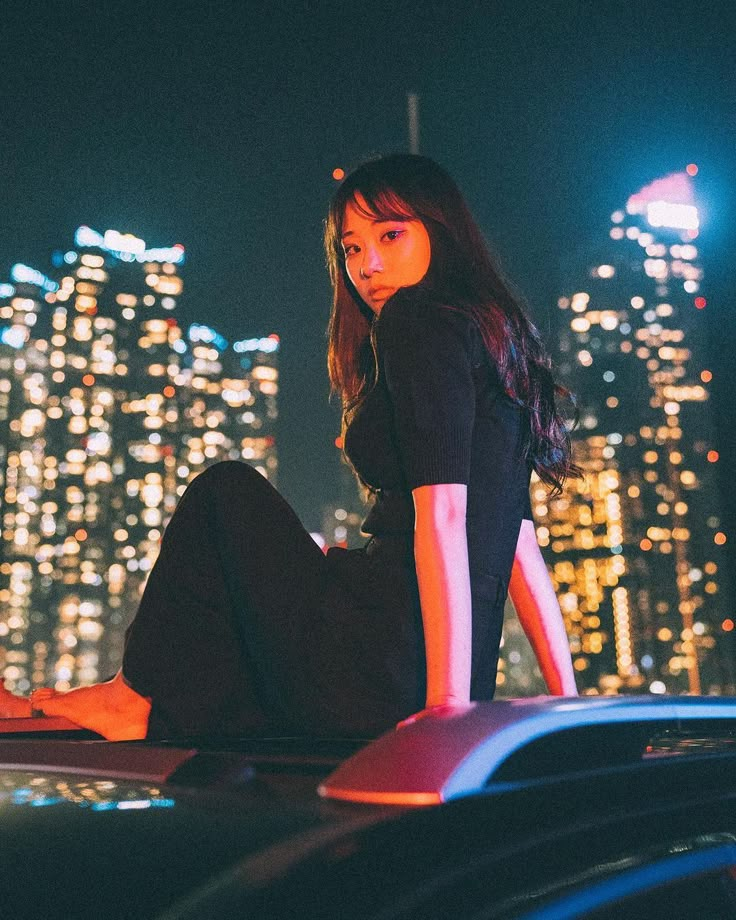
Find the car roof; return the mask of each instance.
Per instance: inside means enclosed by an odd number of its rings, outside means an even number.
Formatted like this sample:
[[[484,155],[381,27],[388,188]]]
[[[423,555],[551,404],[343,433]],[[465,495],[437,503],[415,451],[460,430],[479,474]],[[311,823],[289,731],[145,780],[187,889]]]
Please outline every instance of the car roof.
[[[90,733],[74,732],[72,724],[60,719],[0,719],[0,769],[23,765],[31,769],[204,786],[227,782],[236,785],[255,773],[288,776],[294,788],[299,777],[307,801],[317,792],[323,799],[375,805],[426,806],[523,783],[620,767],[647,759],[732,751],[736,757],[736,697],[611,696],[574,698],[542,697],[473,703],[445,718],[425,718],[373,740],[294,737],[196,738],[106,744]]]
[[[259,886],[283,887],[302,899],[315,864],[322,867],[310,883],[316,904],[328,880],[337,893],[343,867],[345,883],[362,870],[364,854],[407,852],[416,838],[463,839],[469,822],[477,822],[478,842],[503,866],[507,849],[529,852],[544,838],[576,850],[593,828],[617,829],[622,838],[642,835],[637,814],[672,815],[673,827],[689,827],[689,812],[702,815],[702,832],[736,829],[736,700],[724,698],[615,697],[592,699],[538,699],[477,704],[447,720],[423,720],[375,740],[294,738],[172,739],[167,742],[106,742],[51,719],[13,720],[24,731],[0,735],[0,788],[6,802],[4,860],[12,862],[20,916],[25,886],[57,901],[48,916],[129,916],[115,911],[127,879],[137,879],[128,907],[153,903],[162,906],[207,887],[238,902],[247,888],[255,899]],[[56,892],[55,860],[80,898],[70,906]],[[646,832],[656,841],[660,818]],[[144,853],[154,853],[154,866],[145,865]]]
[[[736,698],[618,696],[590,698],[534,698],[471,704],[459,715],[446,719],[422,719],[395,732],[388,733],[347,760],[319,786],[323,797],[358,802],[405,805],[429,805],[488,790],[496,781],[529,778],[529,760],[551,745],[559,749],[553,774],[576,773],[590,767],[591,741],[602,736],[629,739],[629,744],[609,753],[609,766],[615,767],[632,758],[664,756],[698,750],[694,745],[698,734],[711,737],[711,749],[718,733],[722,748],[736,743]],[[681,746],[661,746],[668,735],[671,742],[679,733]],[[522,770],[508,771],[509,763],[521,764]],[[576,737],[576,746],[568,744],[571,735]]]

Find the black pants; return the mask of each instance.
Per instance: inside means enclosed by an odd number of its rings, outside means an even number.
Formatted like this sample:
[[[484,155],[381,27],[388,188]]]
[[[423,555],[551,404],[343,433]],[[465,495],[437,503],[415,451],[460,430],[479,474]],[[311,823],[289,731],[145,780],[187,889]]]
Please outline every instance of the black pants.
[[[122,673],[136,692],[153,699],[148,737],[188,734],[302,733],[313,735],[375,735],[424,705],[425,677],[423,638],[410,535],[376,539],[360,550],[331,549],[326,556],[313,541],[287,503],[259,473],[240,461],[215,464],[191,482],[170,522],[135,619],[127,633]]]

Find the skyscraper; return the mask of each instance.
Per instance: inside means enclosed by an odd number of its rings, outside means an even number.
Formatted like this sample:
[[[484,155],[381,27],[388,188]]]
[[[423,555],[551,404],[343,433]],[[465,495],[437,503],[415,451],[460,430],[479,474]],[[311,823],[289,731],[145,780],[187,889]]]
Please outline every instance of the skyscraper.
[[[705,357],[706,292],[698,247],[699,216],[690,168],[653,182],[629,198],[625,208],[612,213],[609,234],[584,269],[580,267],[560,299],[560,376],[577,394],[581,411],[580,426],[574,436],[576,458],[586,472],[585,480],[570,484],[564,496],[548,502],[543,488],[533,488],[539,541],[546,553],[567,622],[579,685],[589,692],[734,693],[733,615],[726,572],[715,469],[719,457],[714,445],[708,386],[712,376]]]
[[[19,263],[12,268],[10,282],[0,285],[0,493],[3,529],[0,568],[0,668],[9,688],[24,692],[43,683],[62,689],[112,676],[121,661],[125,628],[134,614],[147,576],[157,556],[163,530],[188,482],[206,466],[220,459],[246,459],[272,481],[278,472],[274,433],[277,410],[279,340],[275,335],[229,343],[212,328],[197,324],[184,331],[174,313],[183,285],[178,270],[184,259],[183,246],[149,249],[143,240],[111,230],[103,235],[83,226],[76,233],[74,248],[57,256],[49,275]]]

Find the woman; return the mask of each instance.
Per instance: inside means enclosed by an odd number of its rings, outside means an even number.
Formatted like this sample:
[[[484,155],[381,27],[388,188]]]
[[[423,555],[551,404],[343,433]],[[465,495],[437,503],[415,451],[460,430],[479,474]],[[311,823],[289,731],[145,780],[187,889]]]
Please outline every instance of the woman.
[[[377,734],[396,723],[449,712],[493,696],[505,598],[508,588],[553,694],[575,695],[574,677],[560,611],[535,538],[527,494],[531,469],[556,490],[578,469],[571,463],[569,440],[555,404],[556,389],[537,333],[495,270],[478,229],[452,180],[432,160],[399,154],[365,164],[346,179],[332,202],[326,225],[326,250],[334,295],[329,330],[328,364],[331,382],[343,400],[345,453],[373,501],[363,529],[372,536],[364,548],[321,553],[279,494],[245,463],[218,463],[192,482],[173,516],[127,640],[122,669],[112,681],[59,694],[37,690],[32,705],[49,715],[62,715],[109,738],[281,731],[315,734]],[[26,716],[31,704],[6,694],[6,713]]]

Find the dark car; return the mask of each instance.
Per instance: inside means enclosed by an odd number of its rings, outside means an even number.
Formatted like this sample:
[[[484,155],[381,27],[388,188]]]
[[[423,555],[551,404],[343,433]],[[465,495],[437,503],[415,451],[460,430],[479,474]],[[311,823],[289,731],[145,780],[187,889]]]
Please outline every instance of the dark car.
[[[370,742],[298,738],[108,743],[55,720],[7,720],[0,735],[0,803],[2,807],[1,918],[361,918],[640,918],[736,918],[736,700],[723,698],[607,697],[578,699],[541,698],[477,704],[453,719],[426,719]]]

